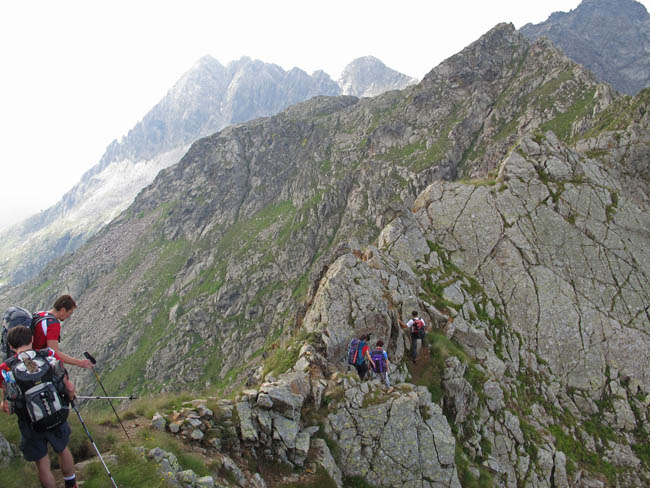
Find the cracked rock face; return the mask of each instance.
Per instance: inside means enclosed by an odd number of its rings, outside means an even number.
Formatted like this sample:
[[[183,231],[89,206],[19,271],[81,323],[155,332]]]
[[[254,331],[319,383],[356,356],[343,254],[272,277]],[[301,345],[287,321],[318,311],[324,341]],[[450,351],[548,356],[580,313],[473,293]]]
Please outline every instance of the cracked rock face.
[[[647,189],[639,180],[640,158],[648,144],[647,121],[631,136],[623,132],[612,138],[618,145],[596,140],[583,142],[582,147],[599,148],[601,157],[595,160],[560,143],[552,133],[522,140],[500,166],[500,180],[493,184],[434,183],[418,196],[413,213],[403,213],[381,231],[377,247],[348,251],[333,262],[319,282],[303,323],[308,330],[321,332],[329,360],[338,362],[348,341],[365,330],[386,341],[389,356],[399,361],[409,346],[395,324],[397,317],[405,317],[411,309],[421,310],[434,324],[442,309],[452,319],[444,327],[445,334],[462,347],[483,379],[469,383],[465,360],[450,356],[441,380],[444,393],[442,404],[469,455],[482,459],[502,487],[524,482],[534,486],[588,486],[599,481],[587,470],[575,471],[575,453],[558,450],[556,440],[568,437],[624,472],[616,482],[622,486],[638,486],[648,475],[630,471],[641,465],[632,448],[646,441],[650,385],[650,343],[643,305],[650,302],[650,285],[647,275],[650,253],[650,222]],[[375,446],[384,445],[372,436],[355,446],[351,439],[364,430],[369,415],[387,424],[387,405],[368,414],[359,395],[345,392],[351,406],[330,416],[331,429],[343,442],[348,472],[358,471],[377,477],[367,459],[380,459]],[[587,420],[613,432],[617,442],[590,437],[578,422]],[[578,427],[566,423],[566,418],[577,419]]]
[[[422,193],[416,203],[416,218],[429,237],[438,241],[451,252],[458,264],[478,279],[491,297],[502,304],[509,318],[510,327],[524,338],[524,345],[537,353],[565,385],[590,392],[597,399],[608,380],[606,368],[613,368],[643,384],[644,391],[650,390],[650,345],[645,314],[641,312],[650,299],[648,272],[650,268],[650,218],[646,207],[630,196],[618,173],[564,147],[549,133],[542,143],[526,138],[504,162],[499,172],[506,180],[501,187],[435,184]]]
[[[372,392],[363,393],[359,385],[346,391],[346,405],[328,416],[325,427],[327,432],[337,443],[340,449],[340,467],[345,476],[362,476],[371,486],[438,487],[460,487],[454,462],[455,440],[440,407],[430,401],[430,394],[424,387],[414,388],[410,385],[404,385],[404,391],[389,396]],[[368,402],[377,404],[363,406]]]

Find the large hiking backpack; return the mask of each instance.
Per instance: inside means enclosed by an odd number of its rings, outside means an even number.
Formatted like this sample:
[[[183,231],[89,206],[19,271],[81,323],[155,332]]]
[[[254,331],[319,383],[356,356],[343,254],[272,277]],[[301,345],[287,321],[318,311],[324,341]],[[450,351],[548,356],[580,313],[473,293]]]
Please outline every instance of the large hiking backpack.
[[[33,333],[36,327],[41,324],[46,319],[56,319],[51,314],[44,312],[40,312],[33,314],[24,308],[17,306],[10,306],[5,312],[3,318],[3,326],[0,341],[0,350],[4,355],[5,359],[11,357],[11,350],[7,341],[7,336],[10,329],[19,325],[29,327]],[[45,336],[48,331],[44,330]]]
[[[348,364],[353,365],[359,366],[363,364],[364,360],[362,353],[363,349],[365,345],[365,341],[360,340],[355,338],[350,343],[348,349]]]
[[[34,430],[40,432],[54,429],[66,421],[69,413],[69,400],[64,382],[65,370],[62,363],[51,355],[49,348],[38,351],[31,350],[22,352],[6,361],[6,365],[10,368],[10,372],[4,372],[6,398],[13,403],[14,410],[20,418],[29,422]]]
[[[32,328],[32,313],[22,307],[12,306],[5,311],[3,318],[3,325],[0,343],[1,345],[1,350],[5,358],[7,358],[12,354],[7,340],[8,331],[14,327],[21,325]]]
[[[424,339],[425,333],[425,326],[424,321],[418,318],[414,318],[413,321],[412,330],[412,334],[416,336],[420,339]]]
[[[376,373],[382,373],[386,371],[386,365],[383,348],[376,348],[370,354],[371,358],[374,363],[373,371]]]

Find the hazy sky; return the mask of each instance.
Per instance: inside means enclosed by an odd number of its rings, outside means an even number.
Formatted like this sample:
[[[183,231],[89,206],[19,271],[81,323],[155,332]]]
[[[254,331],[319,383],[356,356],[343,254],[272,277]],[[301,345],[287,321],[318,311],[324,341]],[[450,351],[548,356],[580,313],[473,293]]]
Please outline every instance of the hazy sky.
[[[0,208],[0,227],[51,206],[80,179],[81,175],[97,163],[111,140],[120,139],[162,98],[180,76],[200,57],[209,53],[224,65],[245,55],[289,69],[296,66],[309,73],[321,68],[336,80],[345,65],[357,57],[373,55],[392,68],[419,79],[448,56],[453,55],[500,22],[511,22],[518,28],[528,22],[539,23],[555,11],[568,11],[580,4],[579,0],[457,0],[449,2],[428,0],[264,1],[241,0],[229,2],[188,0],[32,1],[1,2],[0,7],[0,111],[0,172],[3,190]]]

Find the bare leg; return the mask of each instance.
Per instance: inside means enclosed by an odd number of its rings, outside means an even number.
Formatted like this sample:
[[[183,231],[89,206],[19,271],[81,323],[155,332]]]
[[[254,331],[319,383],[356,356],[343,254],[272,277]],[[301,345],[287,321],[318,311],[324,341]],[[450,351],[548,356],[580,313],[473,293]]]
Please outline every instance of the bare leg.
[[[75,471],[74,468],[74,462],[73,457],[68,447],[66,447],[59,455],[59,460],[62,472],[64,477],[68,477],[73,475]]]
[[[38,473],[39,479],[43,488],[56,488],[55,480],[50,467],[50,461],[47,454],[42,458],[35,462],[36,468]]]

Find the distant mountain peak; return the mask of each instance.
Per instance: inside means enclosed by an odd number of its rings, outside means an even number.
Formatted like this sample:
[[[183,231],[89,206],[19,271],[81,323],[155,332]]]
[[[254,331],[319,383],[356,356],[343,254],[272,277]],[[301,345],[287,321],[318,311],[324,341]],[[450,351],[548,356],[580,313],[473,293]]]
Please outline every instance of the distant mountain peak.
[[[370,97],[375,96],[389,89],[402,89],[412,84],[416,84],[418,80],[408,76],[389,68],[381,61],[375,57],[368,55],[354,60],[345,67],[338,81],[338,83],[344,95],[351,95],[361,97]]]
[[[176,163],[195,140],[219,131],[228,125],[242,123],[254,118],[271,116],[290,106],[319,95],[334,96],[341,94],[341,87],[327,74],[319,69],[310,75],[296,66],[287,71],[278,65],[245,56],[224,65],[209,54],[198,59],[178,80],[165,95],[124,137],[109,144],[100,162],[86,172],[79,183],[55,205],[18,225],[27,230],[13,233],[22,237],[29,233],[31,240],[16,253],[16,246],[6,238],[0,238],[0,288],[3,281],[14,283],[30,278],[50,260],[65,252],[71,252],[131,203],[136,194],[153,180],[160,170]],[[374,65],[372,71],[381,83],[372,86],[372,79],[363,81],[377,93],[404,86],[402,75],[387,68],[378,59],[369,57],[357,62]],[[9,228],[2,236],[13,235]]]

